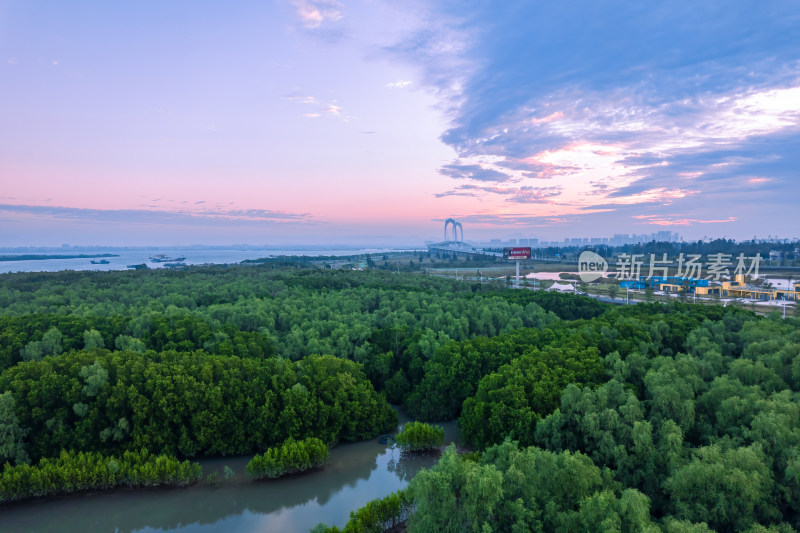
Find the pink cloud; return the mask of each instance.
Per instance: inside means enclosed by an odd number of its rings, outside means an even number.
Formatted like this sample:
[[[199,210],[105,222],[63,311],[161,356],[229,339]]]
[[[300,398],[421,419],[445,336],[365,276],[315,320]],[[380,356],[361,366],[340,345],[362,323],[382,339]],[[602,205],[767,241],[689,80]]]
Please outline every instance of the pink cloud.
[[[305,27],[313,29],[319,27],[327,21],[336,21],[342,18],[341,8],[342,6],[337,0],[296,0],[293,2],[297,14]]]
[[[565,115],[562,111],[557,111],[543,118],[532,118],[531,121],[532,124],[539,124],[548,123],[559,120],[563,119]]]
[[[655,188],[630,195],[611,199],[612,202],[618,204],[636,204],[643,203],[658,202],[663,204],[667,203],[671,200],[683,198],[697,193],[697,191],[680,189]]]

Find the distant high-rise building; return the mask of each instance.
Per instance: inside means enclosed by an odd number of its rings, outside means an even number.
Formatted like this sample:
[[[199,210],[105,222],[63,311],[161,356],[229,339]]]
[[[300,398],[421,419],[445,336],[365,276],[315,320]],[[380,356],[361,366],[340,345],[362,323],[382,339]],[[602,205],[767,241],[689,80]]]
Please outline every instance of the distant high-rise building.
[[[628,244],[628,235],[626,234],[615,234],[613,238],[612,239],[610,244],[614,246],[620,246],[626,244]]]
[[[662,242],[670,242],[673,240],[672,237],[672,232],[670,231],[660,231],[658,232],[657,232],[655,240]]]

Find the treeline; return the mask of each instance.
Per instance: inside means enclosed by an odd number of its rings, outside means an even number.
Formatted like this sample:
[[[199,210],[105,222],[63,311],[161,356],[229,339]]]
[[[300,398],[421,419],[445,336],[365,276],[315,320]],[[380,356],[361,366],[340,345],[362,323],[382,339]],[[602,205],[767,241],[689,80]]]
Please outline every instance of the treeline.
[[[585,250],[593,250],[598,252],[608,260],[613,256],[623,253],[630,254],[657,254],[659,258],[665,252],[670,259],[676,259],[679,253],[707,255],[719,253],[730,254],[735,258],[741,253],[749,257],[759,253],[764,260],[764,266],[768,265],[770,251],[779,251],[788,256],[782,260],[784,265],[796,263],[798,258],[793,255],[799,244],[797,240],[781,242],[737,241],[730,239],[719,238],[709,241],[653,241],[621,245],[595,244],[590,245],[556,246],[535,249],[534,254],[541,257],[560,258],[566,260],[577,261],[579,254]]]
[[[6,314],[46,313],[101,316],[126,315],[130,311],[166,311],[170,306],[192,310],[219,304],[233,304],[241,300],[282,298],[301,294],[302,289],[336,291],[356,288],[432,292],[444,291],[454,294],[466,294],[480,291],[480,284],[466,284],[454,280],[431,276],[407,276],[394,273],[371,270],[360,272],[288,268],[275,269],[258,266],[208,266],[175,271],[156,270],[91,272],[13,273],[0,275],[0,305]],[[285,295],[291,288],[301,291]]]
[[[775,250],[791,254],[798,248],[798,241],[776,242],[759,242],[754,240],[737,242],[731,239],[718,238],[707,242],[702,240],[681,242],[655,242],[631,244],[611,248],[617,253],[642,253],[647,254],[654,253],[659,254],[668,253],[669,259],[681,252],[686,253],[705,255],[719,253],[730,254],[735,258],[741,253],[749,257],[760,254],[766,267],[770,252]]]
[[[97,350],[57,355],[17,365],[0,374],[0,390],[12,394],[16,404],[10,426],[20,430],[2,435],[24,435],[24,448],[32,460],[55,456],[65,449],[114,454],[146,448],[155,452],[187,457],[222,454],[246,454],[260,451],[289,439],[318,438],[327,444],[367,439],[396,427],[397,415],[371,385],[358,364],[330,356],[309,356],[296,363],[282,358],[254,359],[194,353],[163,352],[159,353],[114,352]],[[15,457],[0,457],[2,462]]]
[[[146,449],[126,452],[118,457],[91,452],[62,451],[56,458],[43,458],[37,465],[19,464],[15,466],[6,463],[0,475],[0,504],[36,497],[44,497],[83,491],[109,489],[124,486],[134,488],[165,486],[180,487],[190,485],[202,478],[202,469],[198,463],[182,462],[170,456],[150,454]]]

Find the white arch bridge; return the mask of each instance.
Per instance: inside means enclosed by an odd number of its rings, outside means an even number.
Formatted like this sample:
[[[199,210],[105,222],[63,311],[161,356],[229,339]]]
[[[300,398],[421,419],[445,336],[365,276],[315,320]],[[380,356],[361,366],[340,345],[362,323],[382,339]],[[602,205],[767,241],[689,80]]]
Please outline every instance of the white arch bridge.
[[[444,229],[444,241],[428,245],[428,250],[430,251],[469,255],[478,255],[503,257],[500,253],[486,251],[480,248],[474,247],[464,242],[463,237],[463,227],[460,222],[452,218],[448,218],[445,222]],[[452,239],[448,239],[448,228],[450,227]]]

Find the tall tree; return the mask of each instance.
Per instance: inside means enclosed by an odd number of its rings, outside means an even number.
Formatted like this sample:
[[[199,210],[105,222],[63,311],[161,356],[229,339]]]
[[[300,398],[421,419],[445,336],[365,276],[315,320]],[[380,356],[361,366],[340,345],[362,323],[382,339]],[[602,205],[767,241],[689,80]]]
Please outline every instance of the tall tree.
[[[0,464],[10,461],[16,464],[26,463],[30,460],[24,448],[23,439],[28,432],[21,427],[15,412],[15,401],[11,391],[0,394]]]

